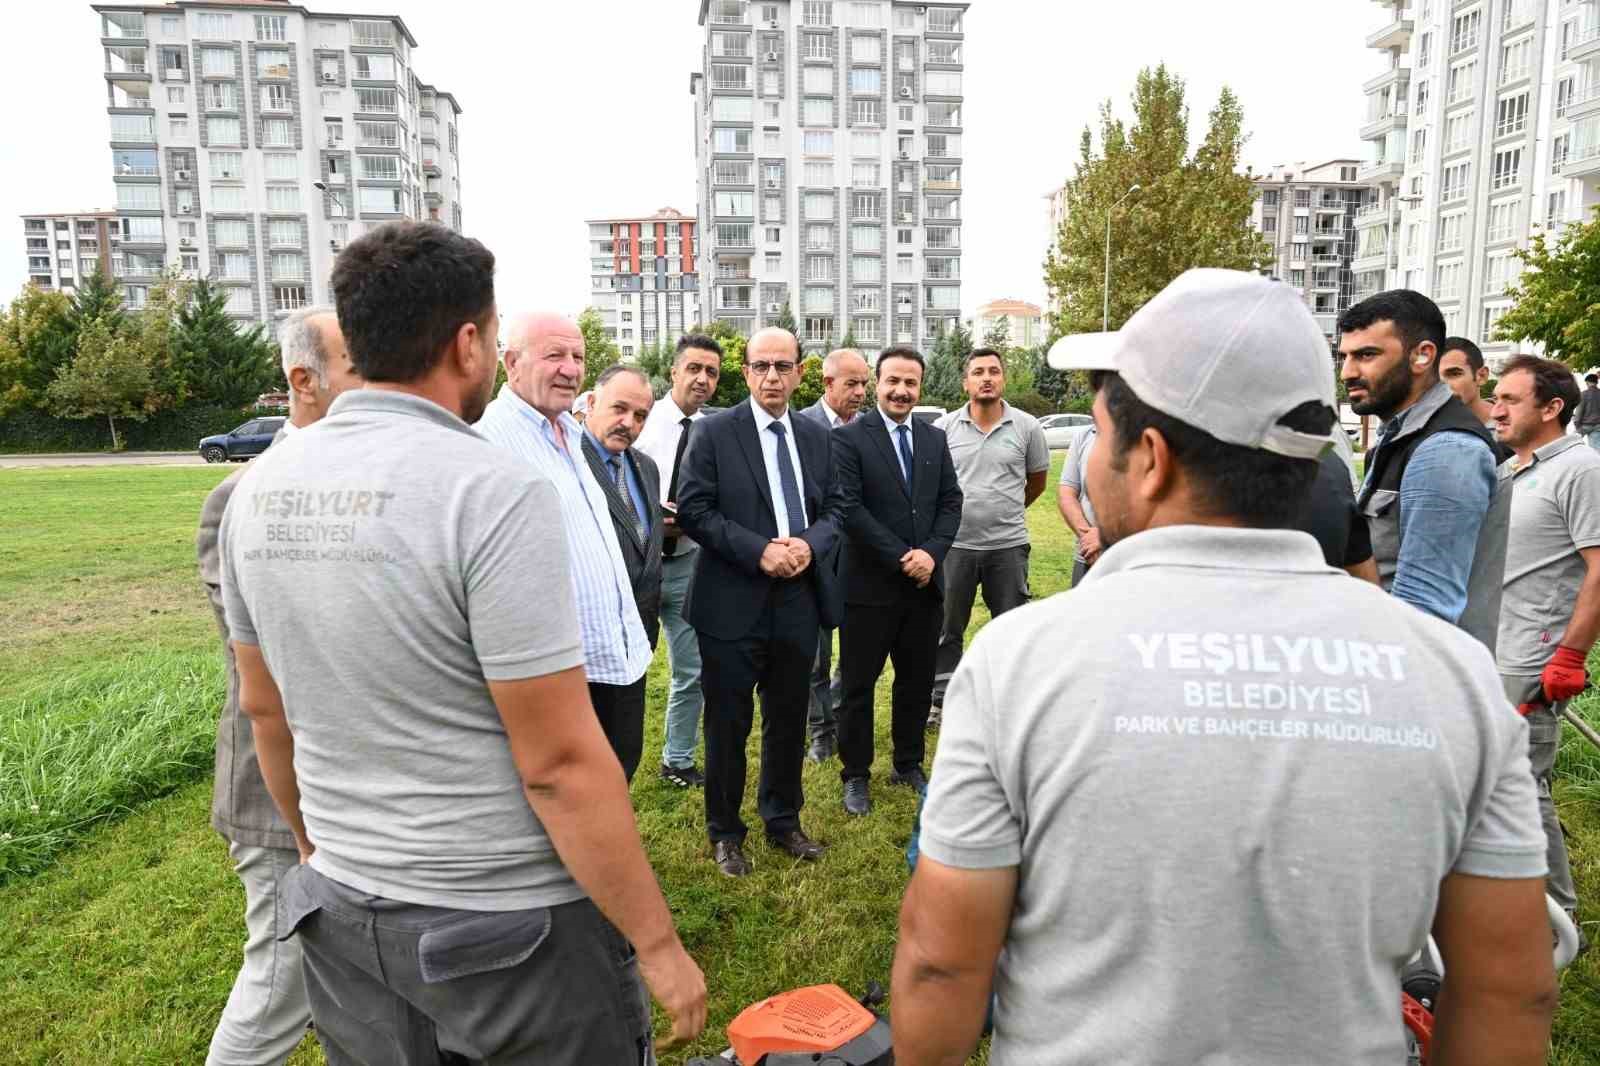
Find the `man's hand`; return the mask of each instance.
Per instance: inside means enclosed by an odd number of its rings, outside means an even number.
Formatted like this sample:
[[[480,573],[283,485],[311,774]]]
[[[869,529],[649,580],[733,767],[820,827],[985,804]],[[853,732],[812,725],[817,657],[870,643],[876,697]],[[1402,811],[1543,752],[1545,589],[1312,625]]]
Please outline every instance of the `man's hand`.
[[[648,956],[641,952],[639,958],[640,973],[652,995],[673,1020],[672,1036],[656,1042],[657,1051],[663,1051],[692,1040],[704,1029],[707,1011],[707,989],[703,973],[675,937],[667,948]]]
[[[315,845],[306,840],[299,840],[298,838],[296,842],[301,864],[307,864],[315,851]]]
[[[785,541],[776,539],[769,542],[764,550],[760,560],[760,567],[763,573],[769,576],[785,579],[793,576],[797,572],[791,552]]]
[[[813,556],[810,545],[802,539],[797,537],[790,537],[780,541],[788,547],[795,575],[803,573],[812,561]]]
[[[1095,562],[1104,549],[1098,527],[1091,527],[1086,531],[1080,534],[1078,544],[1086,563],[1091,564]]]
[[[919,548],[913,548],[905,553],[900,560],[903,573],[917,583],[918,587],[924,587],[930,579],[935,567],[934,561],[929,553]]]
[[[1584,652],[1565,646],[1559,646],[1543,671],[1541,678],[1544,694],[1551,704],[1574,697],[1583,691],[1587,684]]]

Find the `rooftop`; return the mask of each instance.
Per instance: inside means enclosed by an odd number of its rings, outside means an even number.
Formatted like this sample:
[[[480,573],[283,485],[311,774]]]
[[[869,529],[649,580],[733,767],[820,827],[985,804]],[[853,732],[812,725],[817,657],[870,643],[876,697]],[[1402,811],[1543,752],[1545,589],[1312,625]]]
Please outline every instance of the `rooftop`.
[[[1355,158],[1335,158],[1316,164],[1302,162],[1275,165],[1267,171],[1253,176],[1255,181],[1277,183],[1301,181],[1314,181],[1320,184],[1340,184],[1340,180],[1335,177],[1324,177],[1312,178],[1305,175],[1330,167],[1338,166],[1363,168],[1368,165],[1364,160]],[[1359,182],[1348,182],[1344,184],[1362,184]]]
[[[1042,309],[1038,306],[1024,301],[1007,298],[1001,298],[979,306],[977,310],[980,317],[988,316],[1009,315],[1021,317],[1042,317]]]
[[[417,47],[417,42],[401,18],[396,15],[351,14],[335,12],[315,12],[286,0],[171,0],[171,2],[158,4],[91,4],[91,9],[97,12],[135,11],[153,13],[171,12],[175,9],[203,8],[208,10],[219,9],[240,9],[255,10],[264,8],[297,13],[309,18],[335,18],[393,22],[411,47]]]
[[[22,213],[19,217],[26,219],[43,218],[82,218],[93,217],[116,218],[120,214],[115,209],[95,208],[90,210],[71,212],[40,212]]]
[[[586,224],[599,224],[625,222],[665,221],[677,221],[696,222],[695,216],[684,213],[672,207],[668,206],[659,209],[653,214],[630,215],[586,220]]]

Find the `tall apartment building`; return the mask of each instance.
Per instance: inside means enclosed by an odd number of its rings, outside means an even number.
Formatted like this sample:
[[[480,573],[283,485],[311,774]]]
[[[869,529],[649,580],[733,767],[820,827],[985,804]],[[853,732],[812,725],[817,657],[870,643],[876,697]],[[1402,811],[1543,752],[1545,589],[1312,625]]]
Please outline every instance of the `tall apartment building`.
[[[1385,70],[1366,83],[1368,122],[1360,131],[1372,149],[1360,176],[1374,185],[1357,218],[1356,295],[1401,285],[1428,293],[1439,303],[1451,331],[1477,339],[1492,362],[1505,359],[1517,346],[1488,339],[1510,303],[1505,291],[1518,280],[1521,264],[1514,254],[1536,232],[1555,232],[1600,202],[1600,9],[1595,0],[1383,0],[1385,24],[1366,40],[1385,57]]]
[[[977,321],[973,331],[975,342],[981,344],[986,336],[1004,320],[1006,324],[1011,346],[1021,348],[1031,348],[1043,342],[1045,337],[1041,307],[1024,301],[1002,298],[979,306],[977,310]]]
[[[1325,335],[1332,341],[1336,331],[1337,316],[1351,305],[1355,286],[1351,267],[1355,248],[1354,220],[1368,189],[1357,180],[1360,161],[1352,159],[1336,159],[1314,165],[1303,163],[1276,167],[1254,180],[1257,193],[1251,222],[1274,247],[1273,266],[1266,272],[1300,291]]]
[[[110,274],[112,270],[112,248],[121,236],[121,221],[116,212],[101,210],[74,213],[22,215],[29,283],[41,289],[74,292],[78,282],[96,272]]]
[[[697,220],[668,206],[652,215],[588,221],[592,286],[591,305],[598,309],[610,337],[617,341],[623,358],[635,357],[639,350],[663,340],[673,342],[701,321],[697,259]]]
[[[708,291],[705,314],[749,331],[771,322],[790,304],[807,351],[821,351],[849,334],[868,352],[896,343],[925,347],[960,318],[964,3],[915,3],[898,0],[700,0],[699,19],[706,35],[700,70],[691,75],[697,159],[697,198],[703,226],[699,270]]]
[[[452,96],[420,81],[410,65],[415,40],[399,17],[318,14],[284,0],[178,1],[154,5],[92,5],[100,21],[111,132],[112,175],[122,222],[121,242],[112,250],[112,271],[126,283],[129,305],[141,305],[151,283],[169,266],[214,279],[227,294],[229,311],[242,319],[274,323],[277,316],[307,304],[330,301],[328,283],[335,255],[348,241],[387,219],[430,219],[462,227],[458,153],[458,105]]]

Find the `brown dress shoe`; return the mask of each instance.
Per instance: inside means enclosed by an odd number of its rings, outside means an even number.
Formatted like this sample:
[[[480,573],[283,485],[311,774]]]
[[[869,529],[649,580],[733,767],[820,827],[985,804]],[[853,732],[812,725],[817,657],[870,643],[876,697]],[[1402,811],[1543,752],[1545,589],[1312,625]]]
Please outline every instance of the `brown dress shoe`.
[[[767,838],[769,845],[784,852],[797,859],[812,861],[819,859],[826,850],[825,846],[810,839],[798,828],[780,833],[767,832]]]
[[[743,853],[740,843],[732,840],[719,840],[714,843],[714,861],[723,874],[730,877],[742,877],[751,873],[751,865]]]

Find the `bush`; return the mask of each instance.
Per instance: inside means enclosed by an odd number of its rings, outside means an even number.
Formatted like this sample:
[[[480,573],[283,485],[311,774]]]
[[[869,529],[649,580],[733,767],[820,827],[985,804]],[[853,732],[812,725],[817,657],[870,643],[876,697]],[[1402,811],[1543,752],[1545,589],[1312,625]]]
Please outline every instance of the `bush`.
[[[1046,397],[1036,390],[1030,389],[1021,391],[1014,395],[1006,395],[1006,402],[1036,417],[1041,417],[1055,413],[1055,405]]]
[[[126,449],[137,451],[175,451],[195,449],[201,437],[227,431],[256,415],[256,410],[197,405],[155,413],[143,422],[131,422],[119,426]],[[0,419],[0,453],[86,452],[109,451],[111,444],[108,426],[103,418],[81,419],[61,419],[33,410],[22,410]]]

